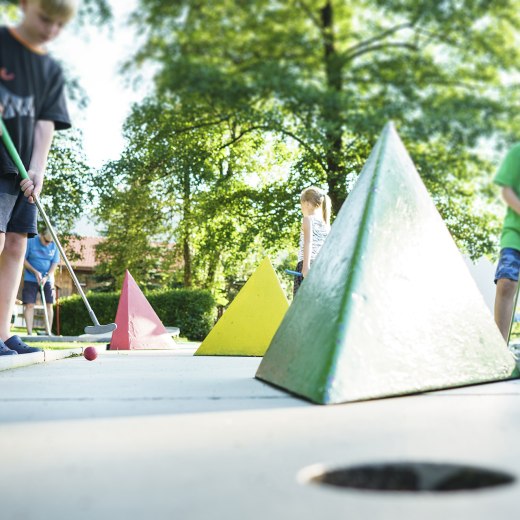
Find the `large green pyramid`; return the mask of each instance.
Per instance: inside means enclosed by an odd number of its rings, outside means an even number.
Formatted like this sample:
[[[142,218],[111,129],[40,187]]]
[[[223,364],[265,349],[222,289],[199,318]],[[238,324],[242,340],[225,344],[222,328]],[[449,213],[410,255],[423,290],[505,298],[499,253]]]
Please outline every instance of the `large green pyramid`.
[[[374,148],[354,188],[345,202],[319,255],[277,331],[258,369],[256,377],[320,404],[339,403],[401,395],[515,378],[519,375],[514,362],[452,238],[434,205],[393,125],[388,123]]]

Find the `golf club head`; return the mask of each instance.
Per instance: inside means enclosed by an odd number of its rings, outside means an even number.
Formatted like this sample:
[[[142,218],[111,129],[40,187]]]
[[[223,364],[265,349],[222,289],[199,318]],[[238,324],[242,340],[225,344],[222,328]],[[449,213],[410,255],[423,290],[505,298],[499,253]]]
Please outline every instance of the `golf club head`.
[[[114,331],[117,327],[118,326],[114,323],[110,323],[112,324],[86,326],[84,330],[86,334],[99,335],[108,333]]]

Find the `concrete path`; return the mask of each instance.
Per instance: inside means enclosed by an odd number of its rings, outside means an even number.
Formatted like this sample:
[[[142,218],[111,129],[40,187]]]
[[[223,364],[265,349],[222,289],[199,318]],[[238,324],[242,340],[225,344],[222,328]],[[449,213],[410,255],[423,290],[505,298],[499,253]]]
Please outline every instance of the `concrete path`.
[[[508,519],[516,517],[520,487],[518,480],[511,485],[474,491],[443,493],[397,493],[347,490],[302,482],[305,469],[318,463],[333,468],[359,464],[414,461],[465,464],[505,471],[520,479],[520,381],[512,381],[400,398],[332,406],[311,405],[252,378],[261,358],[192,357],[195,347],[187,344],[172,351],[136,352],[103,352],[91,363],[80,357],[0,372],[0,471],[1,519],[28,519],[173,519],[177,520],[336,519]]]
[[[0,356],[0,372],[3,371],[26,366],[42,363],[46,363],[57,360],[75,356],[81,356],[85,347],[77,347],[79,348],[74,348],[59,350],[42,350],[41,352],[37,352],[21,355],[8,355]]]

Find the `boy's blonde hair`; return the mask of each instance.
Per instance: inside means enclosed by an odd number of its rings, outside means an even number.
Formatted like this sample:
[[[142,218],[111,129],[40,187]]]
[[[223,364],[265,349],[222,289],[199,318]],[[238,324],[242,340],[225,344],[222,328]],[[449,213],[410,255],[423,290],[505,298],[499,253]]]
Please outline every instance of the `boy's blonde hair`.
[[[326,224],[330,225],[331,203],[329,196],[322,190],[316,187],[312,186],[303,190],[300,196],[301,202],[309,202],[315,207],[321,206],[322,208],[323,219]]]
[[[49,17],[63,19],[64,21],[68,21],[73,18],[78,8],[78,0],[29,0],[27,1],[33,4],[37,4]]]

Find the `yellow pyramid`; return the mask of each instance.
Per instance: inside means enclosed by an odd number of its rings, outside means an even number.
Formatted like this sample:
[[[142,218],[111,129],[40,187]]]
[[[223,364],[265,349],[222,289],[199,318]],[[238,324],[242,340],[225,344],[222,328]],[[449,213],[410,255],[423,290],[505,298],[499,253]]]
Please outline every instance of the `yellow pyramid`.
[[[269,345],[287,310],[289,305],[269,258],[265,258],[235,298],[229,307],[213,328],[195,353],[195,355],[259,356],[263,356]]]

